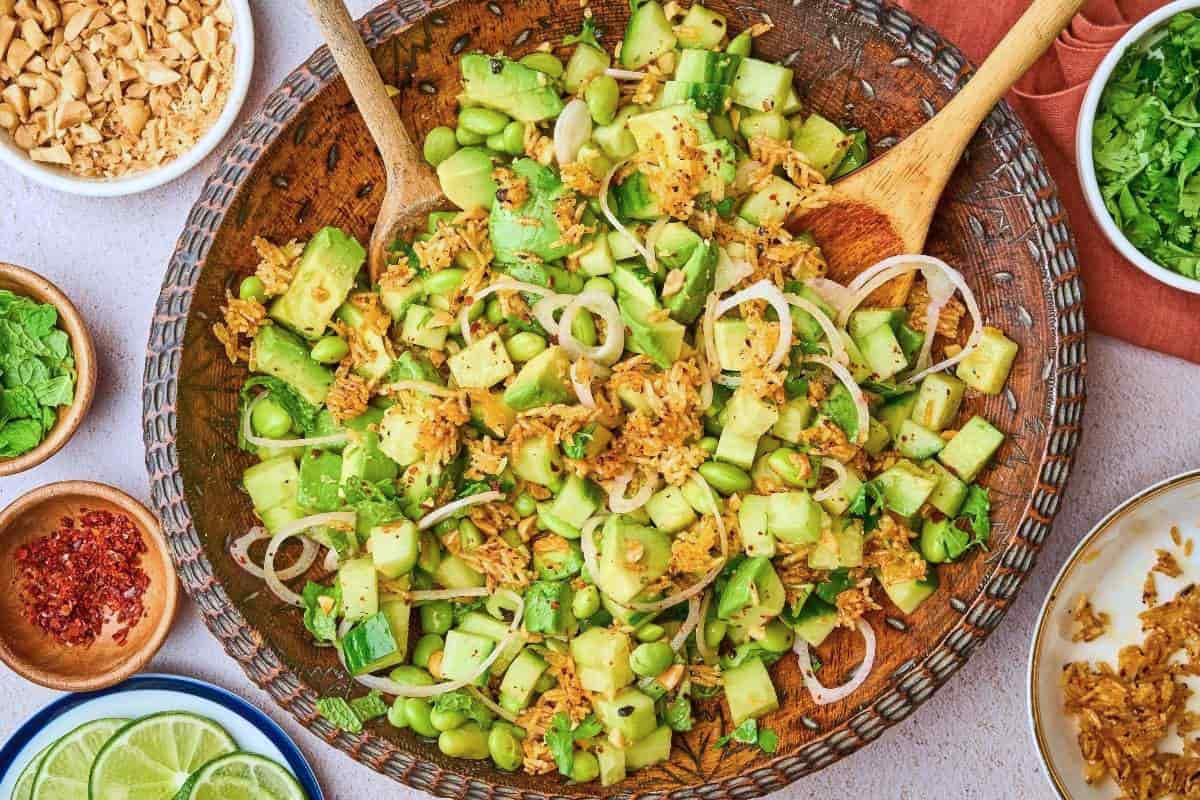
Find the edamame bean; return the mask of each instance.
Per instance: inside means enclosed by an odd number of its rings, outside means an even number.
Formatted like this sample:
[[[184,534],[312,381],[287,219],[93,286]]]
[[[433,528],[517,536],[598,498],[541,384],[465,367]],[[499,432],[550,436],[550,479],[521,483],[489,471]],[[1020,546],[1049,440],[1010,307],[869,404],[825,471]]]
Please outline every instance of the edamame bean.
[[[794,641],[794,632],[792,628],[779,620],[773,620],[764,628],[764,635],[759,644],[766,649],[775,653],[785,653],[790,650]]]
[[[420,637],[414,647],[412,658],[413,663],[418,666],[424,668],[428,666],[429,657],[435,652],[444,649],[444,640],[442,636],[435,634],[428,633]]]
[[[781,447],[771,452],[767,459],[767,466],[786,483],[794,487],[799,487],[807,484],[812,474],[812,468],[807,455],[788,448]]]
[[[252,426],[260,436],[273,439],[282,438],[287,435],[292,426],[292,419],[286,410],[277,402],[268,397],[258,401],[255,405],[251,415]]]
[[[433,726],[438,730],[444,732],[453,730],[465,725],[468,720],[466,714],[460,711],[444,710],[435,707],[431,713],[430,720]]]
[[[426,699],[414,698],[404,698],[404,716],[410,728],[419,735],[428,738],[438,737],[439,732],[432,724],[430,718],[432,711],[432,706]]]
[[[466,274],[466,270],[459,268],[446,268],[425,277],[422,283],[422,287],[428,294],[439,295],[448,295],[454,292],[462,283]]]
[[[427,162],[436,167],[455,153],[458,149],[458,144],[454,130],[445,126],[439,126],[431,130],[426,136],[423,147],[423,154]]]
[[[470,519],[464,519],[460,521],[459,530],[459,542],[465,550],[471,550],[483,544],[483,535],[479,528]]]
[[[670,666],[674,659],[674,654],[668,642],[659,641],[641,644],[630,654],[630,667],[635,674],[644,677],[654,677],[660,674]]]
[[[699,447],[709,454],[715,453],[719,443],[719,441],[716,437],[706,436],[699,441]]]
[[[731,41],[726,48],[726,52],[732,55],[738,55],[744,57],[750,57],[752,50],[752,38],[749,31],[743,31]]]
[[[448,600],[437,600],[421,606],[419,610],[419,614],[422,630],[426,633],[445,634],[453,624],[453,609]]]
[[[460,125],[454,130],[456,142],[460,145],[466,147],[479,145],[485,142],[486,136],[474,132]]]
[[[523,758],[522,748],[520,742],[513,732],[510,726],[502,724],[495,724],[489,734],[487,743],[489,753],[497,768],[506,771],[514,771],[522,764]]]
[[[243,279],[239,287],[239,298],[246,301],[253,300],[263,304],[267,300],[267,296],[264,282],[256,276],[253,275]]]
[[[667,631],[662,626],[655,622],[648,622],[633,632],[634,637],[640,642],[657,642]]]
[[[709,648],[715,650],[724,638],[728,628],[728,623],[717,619],[711,619],[706,622],[705,627],[705,640]]]
[[[463,108],[459,114],[458,121],[459,127],[464,128],[478,134],[485,136],[501,133],[510,120],[508,116],[496,110],[481,107]]]
[[[388,711],[387,716],[389,723],[395,727],[402,729],[408,727],[408,722],[404,710],[404,698],[397,698]]]
[[[511,155],[523,155],[525,148],[526,124],[517,120],[509,123],[499,135],[501,145],[498,149],[502,152]]]
[[[573,761],[572,778],[576,783],[587,783],[596,779],[599,775],[599,765],[597,757],[592,753],[581,750],[576,750]]]
[[[558,78],[562,76],[564,72],[564,67],[561,61],[557,57],[550,53],[542,52],[534,52],[525,56],[520,59],[520,63],[533,69],[551,76],[551,77]]]
[[[514,510],[523,518],[531,515],[536,512],[536,502],[532,496],[526,492],[522,492],[514,502]]]
[[[590,312],[586,310],[581,310],[576,316],[572,322],[571,333],[579,343],[586,347],[594,347],[598,341],[597,332],[594,320]]]
[[[321,338],[313,345],[310,355],[316,361],[323,364],[334,364],[340,362],[349,352],[349,344],[339,336],[330,335]]]
[[[708,461],[701,465],[698,470],[703,478],[707,481],[714,490],[723,495],[727,496],[736,492],[748,491],[753,485],[751,478],[745,471],[734,465],[720,462]]]
[[[488,758],[489,750],[487,738],[483,731],[478,724],[473,722],[453,729],[443,731],[438,738],[438,748],[444,754],[451,757],[479,760]],[[432,713],[437,714],[436,710]]]
[[[595,291],[614,297],[616,293],[616,289],[614,283],[609,279],[602,276],[596,276],[587,280],[584,285],[584,291]]]
[[[605,125],[612,123],[616,113],[620,98],[620,91],[617,82],[613,77],[606,75],[601,75],[588,83],[584,93],[584,97],[593,120],[596,124]]]
[[[499,298],[494,297],[487,300],[485,312],[486,319],[493,325],[500,325],[504,319],[504,313]]]
[[[392,669],[389,675],[390,679],[401,684],[413,686],[424,686],[431,685],[435,682],[432,676],[427,670],[416,666],[408,665],[401,665]]]
[[[588,619],[600,609],[600,597],[597,587],[589,585],[577,590],[572,599],[572,612],[576,619]]]
[[[546,340],[537,334],[527,331],[522,331],[509,338],[504,344],[510,358],[516,362],[526,362],[534,358],[546,349]]]

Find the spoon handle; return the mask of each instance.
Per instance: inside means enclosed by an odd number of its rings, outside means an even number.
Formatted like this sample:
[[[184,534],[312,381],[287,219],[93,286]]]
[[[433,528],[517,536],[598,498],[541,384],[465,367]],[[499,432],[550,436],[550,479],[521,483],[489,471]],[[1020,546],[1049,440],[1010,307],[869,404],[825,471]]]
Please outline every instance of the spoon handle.
[[[403,177],[414,165],[419,165],[421,156],[408,135],[371,56],[342,0],[307,0],[323,37],[383,158],[390,179]]]

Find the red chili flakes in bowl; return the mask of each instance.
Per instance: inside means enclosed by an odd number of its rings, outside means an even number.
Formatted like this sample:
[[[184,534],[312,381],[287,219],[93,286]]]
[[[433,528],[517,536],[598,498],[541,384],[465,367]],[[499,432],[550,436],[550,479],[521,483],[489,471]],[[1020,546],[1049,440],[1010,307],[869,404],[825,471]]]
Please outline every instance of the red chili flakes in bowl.
[[[79,518],[64,517],[56,530],[19,548],[15,555],[19,566],[23,607],[29,622],[64,645],[89,647],[101,634],[106,622],[112,619],[120,626],[111,636],[117,644],[124,645],[130,631],[145,615],[143,596],[151,580],[140,565],[147,547],[140,532],[127,515],[103,511],[85,511]]]

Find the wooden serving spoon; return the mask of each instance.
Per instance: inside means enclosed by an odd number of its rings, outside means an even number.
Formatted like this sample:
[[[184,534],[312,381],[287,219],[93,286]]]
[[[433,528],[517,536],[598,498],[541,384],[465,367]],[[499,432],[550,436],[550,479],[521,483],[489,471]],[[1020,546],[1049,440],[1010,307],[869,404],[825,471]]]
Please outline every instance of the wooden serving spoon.
[[[385,196],[371,237],[368,262],[371,278],[376,281],[386,270],[388,249],[398,234],[410,229],[424,226],[429,213],[447,204],[436,176],[424,163],[421,155],[406,131],[367,48],[342,0],[309,0],[309,5],[324,39],[383,158],[387,182]]]
[[[938,201],[971,138],[1000,99],[1048,48],[1084,4],[1085,0],[1035,0],[964,87],[934,118],[882,156],[834,184],[832,201],[825,208],[803,213],[789,227],[811,231],[827,257],[830,277],[844,283],[885,256],[922,253]],[[905,303],[915,273],[891,281],[872,296],[873,303],[883,306],[896,306]]]

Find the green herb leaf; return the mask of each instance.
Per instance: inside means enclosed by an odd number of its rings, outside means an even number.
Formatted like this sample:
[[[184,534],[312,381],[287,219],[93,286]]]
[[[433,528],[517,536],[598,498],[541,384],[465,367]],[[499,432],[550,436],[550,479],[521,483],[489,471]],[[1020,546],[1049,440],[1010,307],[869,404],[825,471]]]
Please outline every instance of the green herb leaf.
[[[573,769],[574,741],[570,719],[564,712],[559,712],[553,717],[551,726],[544,735],[544,741],[551,753],[560,773],[568,778],[572,777]]]
[[[681,692],[677,694],[673,701],[666,706],[665,719],[669,727],[675,732],[684,732],[692,730],[694,723],[692,712],[692,706],[689,698]]]
[[[765,729],[759,733],[758,740],[758,744],[760,748],[764,753],[769,754],[775,753],[778,747],[778,736],[773,730]]]
[[[562,447],[564,454],[573,459],[581,459],[585,458],[588,445],[593,439],[595,434],[595,424],[593,423],[579,430],[571,437],[569,441],[563,443]]]
[[[337,617],[340,612],[341,600],[340,586],[336,584],[332,587],[327,587],[309,580],[303,589],[302,598],[305,608],[303,622],[305,627],[317,641],[335,641],[337,637]],[[328,614],[321,608],[321,600],[324,596],[333,600]]]
[[[986,549],[988,545],[992,526],[990,517],[991,511],[990,495],[987,489],[976,484],[972,484],[969,488],[967,496],[960,512],[960,519],[968,520],[972,534],[968,547],[978,545]]]
[[[462,690],[458,690],[438,696],[434,703],[434,709],[444,712],[458,711],[483,726],[490,725],[494,717],[488,707],[470,693]]]
[[[76,374],[68,336],[57,328],[58,314],[52,305],[39,303],[6,290],[0,290],[0,457],[15,457],[34,449],[57,422],[57,408],[73,403]]]
[[[594,17],[586,17],[583,22],[582,28],[579,34],[566,36],[563,41],[563,45],[582,44],[587,44],[598,48],[603,49],[598,39],[601,34],[597,29]],[[636,0],[630,0],[634,5],[634,10],[636,10]]]
[[[288,384],[279,378],[263,375],[256,375],[247,380],[240,392],[239,414],[244,414],[246,406],[260,394],[264,393],[283,408],[291,418],[296,428],[306,435],[312,433],[316,427],[320,408],[310,403]],[[241,441],[242,448],[251,451],[256,449]],[[254,391],[256,389],[266,390],[264,392]],[[241,439],[239,425],[239,441]]]
[[[378,690],[372,690],[370,694],[349,700],[349,704],[353,712],[361,722],[367,722],[385,716],[388,711],[388,706]]]
[[[350,733],[360,733],[363,729],[362,721],[353,708],[346,700],[340,697],[325,697],[317,700],[316,707],[318,713],[337,728]]]
[[[868,481],[861,487],[848,508],[848,514],[864,520],[864,532],[868,533],[874,530],[884,511],[884,496],[882,488],[874,481]]]

